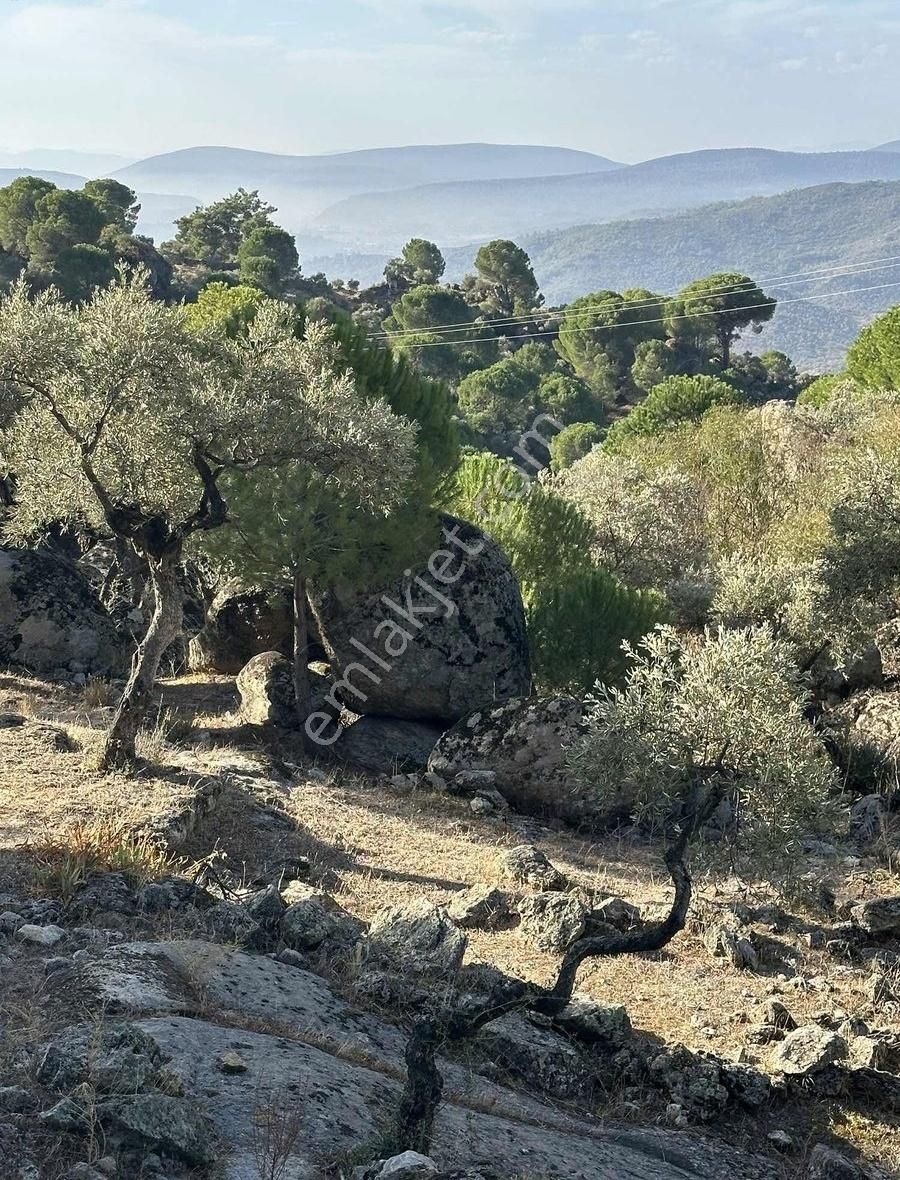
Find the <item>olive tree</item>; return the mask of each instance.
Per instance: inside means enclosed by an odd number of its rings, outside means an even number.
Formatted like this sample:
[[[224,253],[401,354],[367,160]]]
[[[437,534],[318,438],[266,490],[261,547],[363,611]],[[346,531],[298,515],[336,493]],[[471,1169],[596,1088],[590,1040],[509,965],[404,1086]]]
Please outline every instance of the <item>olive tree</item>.
[[[129,280],[124,276],[79,307],[68,306],[54,290],[31,300],[23,282],[0,302],[0,386],[25,399],[1,446],[17,476],[17,505],[6,526],[9,537],[21,542],[57,521],[100,529],[129,544],[146,565],[153,593],[153,613],[134,658],[130,675],[107,738],[103,762],[109,768],[134,761],[136,740],[164,651],[182,630],[182,595],[179,570],[185,544],[192,535],[221,526],[229,517],[222,480],[232,470],[261,471],[286,463],[306,464],[325,481],[362,491],[389,479],[398,451],[407,445],[403,424],[382,402],[357,400],[351,375],[337,373],[328,330],[312,324],[303,340],[296,338],[291,310],[274,301],[264,301],[246,333],[232,338],[214,328],[196,335],[186,328],[183,311],[152,301],[141,274]],[[397,439],[383,426],[393,420],[399,429]]]

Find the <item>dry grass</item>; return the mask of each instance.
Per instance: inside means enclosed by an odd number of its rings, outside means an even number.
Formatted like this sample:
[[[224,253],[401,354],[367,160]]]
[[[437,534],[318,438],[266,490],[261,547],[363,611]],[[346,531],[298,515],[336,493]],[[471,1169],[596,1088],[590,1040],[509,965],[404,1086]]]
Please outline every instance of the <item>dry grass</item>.
[[[472,884],[496,882],[498,849],[536,841],[573,883],[587,893],[619,894],[652,915],[669,904],[671,889],[658,848],[612,837],[593,843],[523,821],[472,817],[463,801],[424,792],[410,792],[331,768],[306,774],[290,768],[303,762],[302,752],[290,746],[265,747],[266,735],[240,729],[233,715],[233,685],[223,678],[190,677],[165,684],[159,714],[162,732],[149,769],[137,779],[98,775],[85,768],[83,752],[52,749],[28,725],[0,732],[0,850],[24,846],[64,894],[88,871],[113,866],[143,879],[166,866],[134,834],[190,793],[198,779],[227,764],[239,771],[209,823],[181,851],[190,861],[201,861],[215,846],[242,882],[277,881],[286,864],[308,857],[312,879],[332,893],[352,915],[367,921],[380,909],[424,896],[441,905]],[[705,951],[700,925],[684,933],[659,955],[591,961],[581,971],[578,990],[603,1002],[625,1004],[637,1030],[660,1041],[764,1064],[768,1050],[753,1045],[747,1035],[770,995],[780,996],[800,1023],[827,1009],[868,1020],[871,1025],[900,1033],[900,1010],[869,1001],[866,970],[806,945],[802,934],[823,917],[790,906],[792,921],[756,923],[762,961],[759,972],[740,972]],[[834,1131],[884,1167],[898,1168],[897,1127],[889,1120],[850,1115],[831,1103],[796,1121],[798,1142]],[[61,693],[40,682],[0,677],[0,707],[65,724],[84,746],[103,718],[86,718],[84,695]],[[470,931],[467,961],[488,963],[513,976],[549,982],[559,966],[557,957],[535,950],[514,928],[493,933]],[[882,856],[857,864],[837,860],[815,869],[817,887],[825,879],[840,896],[851,898],[898,891],[890,860]],[[770,884],[698,873],[698,897],[708,904],[742,903],[755,907],[784,903]],[[597,1113],[605,1117],[639,1119],[614,1092],[599,1099]],[[201,728],[211,735],[201,747],[192,744]],[[761,1135],[757,1124],[731,1134]]]
[[[56,836],[45,836],[22,846],[22,852],[33,861],[35,873],[35,886],[39,892],[60,898],[67,904],[79,887],[93,874],[105,872],[121,872],[137,886],[174,872],[179,868],[179,862],[149,836],[130,830],[120,822],[109,819],[101,819],[93,822],[81,823]]]

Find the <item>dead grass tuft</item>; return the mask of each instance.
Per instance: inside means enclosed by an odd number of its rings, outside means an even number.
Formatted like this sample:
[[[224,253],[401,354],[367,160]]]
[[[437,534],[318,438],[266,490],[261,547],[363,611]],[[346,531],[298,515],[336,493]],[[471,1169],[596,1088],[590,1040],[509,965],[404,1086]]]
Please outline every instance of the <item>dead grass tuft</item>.
[[[149,837],[129,830],[115,820],[106,819],[76,825],[58,836],[50,836],[24,845],[22,850],[33,858],[35,866],[35,884],[39,890],[60,897],[66,904],[91,874],[107,872],[121,872],[136,884],[143,884],[176,871],[181,866],[170,854]]]

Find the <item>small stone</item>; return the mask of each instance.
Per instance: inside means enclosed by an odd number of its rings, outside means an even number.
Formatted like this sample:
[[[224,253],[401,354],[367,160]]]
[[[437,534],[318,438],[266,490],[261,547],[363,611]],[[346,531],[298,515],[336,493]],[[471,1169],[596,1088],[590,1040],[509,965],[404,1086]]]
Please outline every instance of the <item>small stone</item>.
[[[26,924],[20,926],[16,932],[18,938],[36,945],[47,947],[55,945],[65,937],[65,931],[56,925],[40,926]]]
[[[301,953],[291,948],[284,948],[275,956],[277,961],[285,965],[297,968],[304,969],[308,966],[307,961]]]
[[[789,1152],[794,1148],[795,1142],[792,1136],[784,1130],[778,1129],[767,1134],[767,1140],[778,1150],[782,1152]]]
[[[821,1144],[814,1147],[810,1155],[806,1173],[806,1180],[865,1180],[865,1176],[861,1169],[850,1160],[831,1148]]]
[[[526,886],[539,891],[563,891],[567,885],[566,879],[549,861],[543,852],[532,845],[521,845],[501,853],[498,858],[501,872],[516,884]]]
[[[37,1097],[29,1091],[19,1087],[9,1086],[0,1088],[0,1111],[12,1114],[25,1114],[33,1112],[38,1106]]]
[[[414,1151],[408,1151],[386,1160],[376,1174],[377,1180],[393,1175],[398,1180],[402,1180],[406,1177],[420,1176],[438,1173],[438,1168],[433,1160]]]
[[[0,931],[7,934],[13,934],[25,924],[25,920],[20,914],[9,911],[4,911],[0,916]]]
[[[231,1075],[241,1074],[247,1071],[248,1067],[246,1063],[235,1050],[229,1050],[222,1055],[218,1062],[218,1068],[223,1073]]]
[[[45,975],[48,976],[67,970],[73,966],[72,960],[61,956],[59,957],[52,957],[46,960],[44,964]]]
[[[900,895],[872,899],[853,906],[850,912],[852,922],[868,934],[882,934],[900,930]]]
[[[620,930],[628,930],[640,922],[641,918],[641,912],[639,908],[631,904],[620,897],[614,896],[605,899],[596,906],[592,918]]]
[[[542,892],[522,899],[518,907],[521,920],[520,932],[539,949],[554,953],[563,953],[584,933],[587,924],[588,910],[580,900],[572,894],[560,892]]]
[[[499,889],[486,885],[477,885],[453,898],[447,908],[447,912],[452,921],[461,928],[468,929],[494,930],[508,919],[510,915],[509,901],[506,894]]]
[[[847,1043],[835,1033],[815,1025],[805,1025],[789,1033],[774,1052],[772,1062],[774,1072],[792,1076],[808,1076],[847,1056]]]

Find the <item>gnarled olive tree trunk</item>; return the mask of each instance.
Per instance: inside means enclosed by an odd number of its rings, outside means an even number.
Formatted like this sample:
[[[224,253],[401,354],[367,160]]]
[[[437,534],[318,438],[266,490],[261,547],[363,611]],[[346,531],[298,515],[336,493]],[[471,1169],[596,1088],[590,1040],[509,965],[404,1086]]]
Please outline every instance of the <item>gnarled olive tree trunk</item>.
[[[147,557],[153,598],[153,613],[148,628],[135,653],[129,678],[117,708],[105,742],[101,765],[105,769],[125,768],[136,762],[136,739],[146,717],[160,663],[165,652],[182,632],[183,596],[179,568],[182,548],[180,543],[157,556]]]

